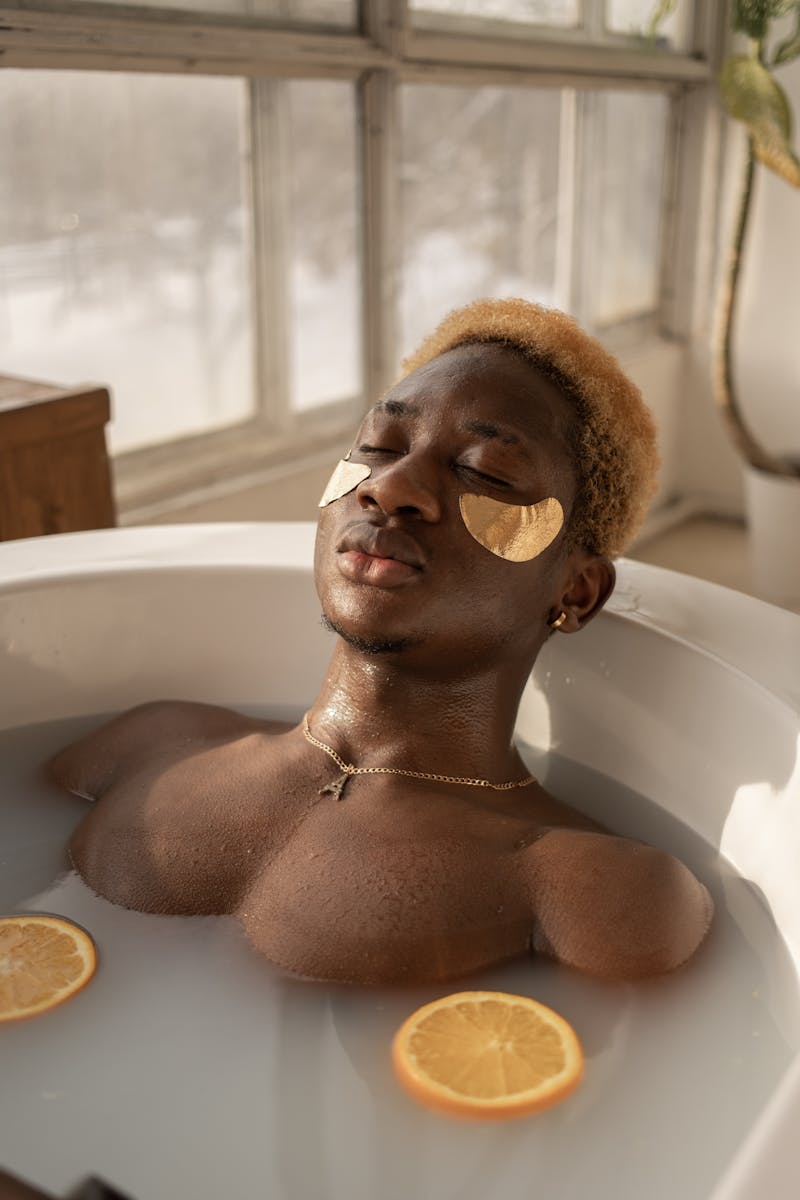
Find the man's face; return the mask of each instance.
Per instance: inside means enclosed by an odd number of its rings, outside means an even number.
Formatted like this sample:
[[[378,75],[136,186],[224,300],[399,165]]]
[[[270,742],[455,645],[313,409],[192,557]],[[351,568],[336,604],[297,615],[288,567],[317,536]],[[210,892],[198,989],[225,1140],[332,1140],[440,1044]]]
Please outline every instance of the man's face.
[[[352,446],[350,461],[371,467],[371,475],[352,491],[320,511],[315,564],[317,585],[325,616],[347,638],[360,645],[417,647],[450,668],[538,650],[548,609],[557,603],[570,560],[564,542],[576,491],[568,444],[571,408],[555,386],[515,352],[492,344],[462,347],[440,356],[399,383],[366,416]],[[565,525],[549,546],[528,562],[509,562],[478,543],[467,530],[459,509],[459,497],[475,493],[509,505],[527,506],[554,496],[564,509]]]

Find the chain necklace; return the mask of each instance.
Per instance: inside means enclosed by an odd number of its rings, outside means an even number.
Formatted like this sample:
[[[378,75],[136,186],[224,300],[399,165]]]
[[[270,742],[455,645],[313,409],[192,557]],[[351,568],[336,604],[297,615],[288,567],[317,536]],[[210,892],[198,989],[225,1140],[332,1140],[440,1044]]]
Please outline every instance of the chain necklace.
[[[351,777],[364,774],[391,774],[417,779],[504,791],[526,786],[535,781],[534,777],[529,775],[520,780],[498,783],[494,783],[486,779],[457,777],[441,774],[420,772],[408,769],[382,766],[361,767],[345,762],[333,748],[315,737],[310,731],[308,723],[308,714],[304,714],[303,723],[303,734],[307,741],[327,754],[336,764],[342,772],[340,776],[319,790],[319,795],[331,793],[337,801],[341,800],[344,788]]]

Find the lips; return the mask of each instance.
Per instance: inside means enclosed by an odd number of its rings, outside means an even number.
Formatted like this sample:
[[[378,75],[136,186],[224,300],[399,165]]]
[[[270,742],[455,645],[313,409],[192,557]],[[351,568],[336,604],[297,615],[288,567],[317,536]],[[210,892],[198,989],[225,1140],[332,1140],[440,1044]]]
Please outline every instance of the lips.
[[[348,529],[337,547],[338,565],[341,572],[345,577],[353,581],[381,587],[396,587],[410,582],[419,577],[425,566],[425,559],[420,547],[412,536],[402,531],[363,523]]]
[[[419,570],[424,568],[424,558],[421,550],[414,538],[402,531],[383,528],[368,524],[360,524],[346,532],[337,548],[338,553],[353,552],[381,559],[391,559]]]

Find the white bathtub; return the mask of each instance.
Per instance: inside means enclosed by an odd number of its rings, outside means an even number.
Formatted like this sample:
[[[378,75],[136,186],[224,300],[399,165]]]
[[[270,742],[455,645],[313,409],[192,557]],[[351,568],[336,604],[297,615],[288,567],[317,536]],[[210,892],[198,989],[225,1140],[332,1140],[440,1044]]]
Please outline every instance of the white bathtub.
[[[713,846],[760,894],[780,933],[794,977],[800,976],[800,617],[730,591],[656,568],[621,562],[617,589],[607,609],[578,637],[554,637],[545,649],[520,711],[519,735],[530,747],[555,750],[643,795]],[[314,527],[303,524],[251,524],[115,530],[0,544],[0,731],[118,709],[166,695],[298,714],[314,696],[330,651],[331,637],[320,628],[310,569]],[[713,1200],[787,1200],[800,1190],[800,1057],[794,1057],[748,1124],[747,1134],[714,1171]],[[396,1194],[376,1187],[380,1166],[359,1164],[354,1179],[338,1151],[337,1166],[284,1164],[272,1200]],[[113,1177],[117,1159],[74,1147],[50,1169],[46,1141],[39,1161],[4,1141],[0,1119],[0,1163],[45,1185],[63,1187],[97,1166]],[[24,1035],[34,1054],[45,1034],[91,998],[94,982],[84,995],[39,1020],[0,1028],[0,1076],[9,1094],[3,1053]],[[595,1171],[592,1190],[542,1191],[549,1196],[626,1196],[615,1181],[614,1156],[626,1152],[621,1143]],[[96,1097],[81,1092],[88,1122],[108,1104],[108,1087]],[[667,1162],[647,1198],[672,1195]],[[41,1095],[69,1100],[69,1067],[66,1077]],[[485,1181],[473,1192],[502,1200],[518,1192],[494,1189]],[[235,1200],[240,1193],[225,1173],[213,1188]],[[531,1180],[538,1168],[521,1151],[516,1171]],[[402,1119],[391,1132],[397,1162],[403,1161]],[[466,1181],[449,1192],[437,1185],[436,1196],[474,1195]],[[435,1124],[425,1126],[425,1139],[457,1137]],[[505,1129],[491,1145],[518,1152]],[[113,1180],[122,1188],[127,1182],[121,1167]],[[452,1142],[456,1158],[468,1144]],[[161,1152],[141,1143],[142,1155]],[[201,1195],[189,1181],[184,1194]]]

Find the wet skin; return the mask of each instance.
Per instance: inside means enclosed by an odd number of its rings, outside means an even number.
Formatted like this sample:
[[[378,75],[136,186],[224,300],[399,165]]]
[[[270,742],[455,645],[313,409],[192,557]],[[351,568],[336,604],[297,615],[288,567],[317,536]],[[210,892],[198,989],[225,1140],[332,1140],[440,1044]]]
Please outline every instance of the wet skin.
[[[236,914],[256,949],[292,972],[315,978],[372,983],[454,978],[533,950],[597,975],[631,979],[675,969],[694,953],[710,925],[711,905],[707,892],[682,864],[655,849],[607,833],[533,784],[506,793],[384,775],[353,777],[340,801],[320,790],[340,773],[334,763],[294,728],[203,705],[161,701],[130,711],[62,752],[50,766],[60,784],[97,802],[70,843],[73,862],[90,887],[114,902],[149,912]],[[329,672],[309,715],[311,730],[349,762],[504,781],[528,774],[511,741],[520,694],[553,618],[568,613],[558,633],[575,633],[601,608],[613,586],[613,566],[570,543],[566,531],[576,492],[570,453],[572,410],[555,386],[515,353],[498,346],[470,346],[446,353],[399,384],[368,414],[352,446],[351,460],[371,466],[370,478],[320,512],[314,574],[324,614],[338,635]],[[463,525],[457,502],[466,491],[525,506],[554,495],[564,507],[566,526],[542,554],[526,563],[510,563],[478,545]]]

